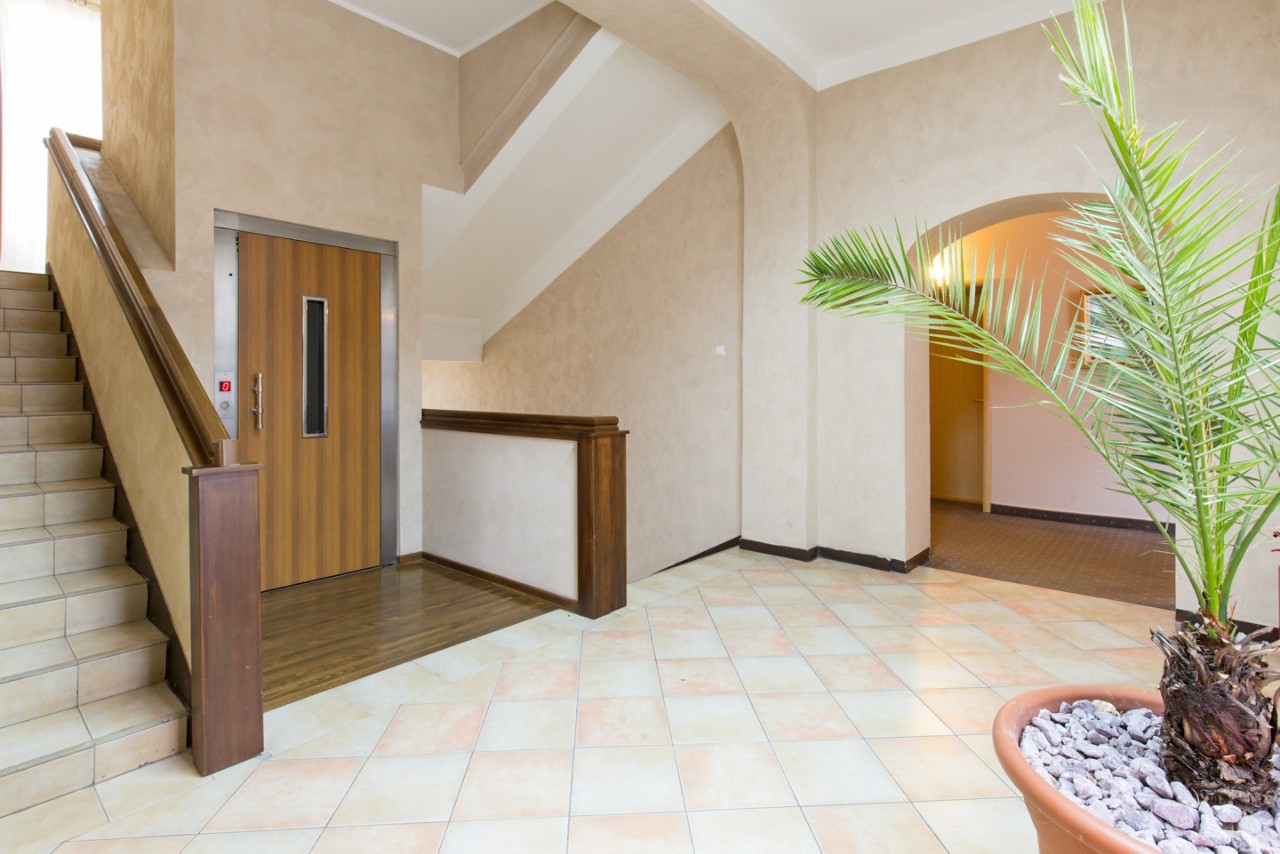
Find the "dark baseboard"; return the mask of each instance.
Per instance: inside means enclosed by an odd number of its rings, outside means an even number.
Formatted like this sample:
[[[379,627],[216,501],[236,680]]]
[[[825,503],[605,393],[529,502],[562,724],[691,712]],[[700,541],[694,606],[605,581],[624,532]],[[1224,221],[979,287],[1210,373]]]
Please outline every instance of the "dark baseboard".
[[[1008,505],[991,504],[991,514],[1004,515],[1048,521],[1122,529],[1141,530],[1159,533],[1159,528],[1156,523],[1148,519],[1138,519],[1028,508]],[[1167,526],[1171,537],[1176,537],[1176,525],[1170,522]]]
[[[174,622],[143,541],[139,526],[121,479],[96,407],[92,385],[80,364],[77,380],[84,383],[84,406],[91,414],[91,441],[103,447],[102,478],[112,484],[115,489],[114,518],[126,526],[126,560],[147,582],[147,619],[167,637],[165,681],[188,710],[192,707],[192,685],[191,666],[178,640]],[[68,333],[68,355],[79,359],[79,351],[69,318],[63,313],[64,330]],[[60,303],[56,282],[51,269],[46,267],[51,289]],[[188,744],[192,732],[188,727]]]
[[[1238,631],[1250,634],[1261,631],[1265,633],[1259,637],[1259,641],[1270,642],[1280,640],[1280,628],[1239,620],[1235,620],[1235,625]],[[1178,623],[1194,622],[1198,621],[1198,613],[1178,608],[1175,613]]]
[[[725,542],[705,550],[697,554],[679,561],[668,566],[658,571],[663,571],[710,556],[730,548],[739,546],[742,542],[741,537],[736,537]]]
[[[781,557],[804,562],[810,562],[818,557],[818,547],[812,547],[808,549],[770,544],[743,538],[738,543],[739,547],[743,549],[772,556]]]
[[[548,602],[559,608],[575,613],[579,613],[579,601],[551,593],[536,588],[457,561],[435,555],[424,551],[420,555],[421,559],[467,575],[475,577],[498,586]]]

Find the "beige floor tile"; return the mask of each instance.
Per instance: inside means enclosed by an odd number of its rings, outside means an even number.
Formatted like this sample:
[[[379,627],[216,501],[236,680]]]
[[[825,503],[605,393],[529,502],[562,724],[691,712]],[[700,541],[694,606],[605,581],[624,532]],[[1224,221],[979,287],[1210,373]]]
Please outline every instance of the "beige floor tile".
[[[931,566],[925,565],[916,567],[903,576],[904,581],[913,584],[956,583],[963,583],[975,577],[964,574]]]
[[[197,834],[237,791],[263,761],[255,758],[219,772],[203,784],[83,834],[85,839],[119,839],[137,836],[182,836]]]
[[[951,729],[940,719],[911,690],[883,691],[838,692],[832,696],[865,738],[947,735],[951,734]]]
[[[941,603],[932,602],[927,604],[890,604],[889,608],[909,624],[915,626],[955,625],[967,623],[968,619],[958,614],[949,607]]]
[[[802,806],[905,801],[905,796],[890,774],[865,741],[856,740],[784,742],[774,744],[774,748],[797,800]]]
[[[676,747],[677,762],[687,810],[726,810],[795,805],[795,798],[771,747],[766,743],[683,745]]]
[[[114,820],[209,782],[196,771],[189,753],[184,753],[138,769],[98,784],[96,788],[100,802],[110,818]]]
[[[872,739],[867,742],[911,801],[1006,797],[1012,794],[1008,787],[956,736],[936,736],[934,737]]]
[[[367,760],[330,821],[330,826],[371,825],[401,823],[418,823],[444,821],[449,819],[468,767],[469,753],[455,753],[426,756],[375,756]]]
[[[474,640],[427,655],[415,660],[417,664],[453,683],[499,665],[513,656],[511,650],[493,644],[482,638]]]
[[[1012,649],[1021,652],[1036,650],[1071,650],[1077,648],[1074,644],[1040,625],[1028,622],[1018,623],[981,624],[977,627],[988,635]]]
[[[917,808],[950,854],[1003,854],[1007,852],[1032,852],[1037,850],[1038,844],[1033,824],[1021,800],[1017,798],[1001,798],[990,800],[964,800],[918,804]]]
[[[440,850],[441,854],[480,854],[484,852],[518,852],[532,854],[562,854],[565,849],[568,831],[568,819],[560,817],[530,819],[465,821],[453,822],[449,826]]]
[[[723,568],[714,566],[697,561],[692,561],[669,570],[674,574],[681,575],[695,580],[702,584],[725,576],[729,571]]]
[[[433,854],[438,850],[447,825],[442,822],[360,827],[332,827],[325,830],[312,850],[312,854],[348,854],[352,852],[377,852],[381,854]]]
[[[980,591],[966,584],[953,582],[934,583],[920,584],[917,588],[926,594],[931,600],[945,604],[958,602],[981,601],[988,600],[987,596]]]
[[[853,604],[829,603],[829,607],[843,623],[851,627],[906,625],[904,618],[888,607],[879,603]]]
[[[1148,647],[1112,649],[1091,649],[1092,654],[1129,675],[1129,676],[1145,685],[1154,686],[1158,684],[1163,672],[1165,661],[1163,654],[1156,650]]]
[[[789,854],[815,854],[819,850],[802,812],[797,807],[689,813],[689,821],[696,851],[700,854],[773,854],[780,851]]]
[[[731,659],[717,658],[713,659],[664,659],[658,663],[663,692],[668,697],[677,696],[719,694],[742,694],[744,690]]]
[[[803,811],[823,852],[841,852],[845,854],[884,854],[888,852],[911,852],[915,854],[945,854],[946,850],[912,804],[907,803],[825,806],[808,807]]]
[[[947,607],[968,622],[977,624],[1016,623],[1023,623],[1031,621],[1028,617],[1008,607],[1004,603],[997,601],[965,601],[948,603]]]
[[[868,647],[849,629],[843,626],[788,628],[787,633],[799,652],[806,656],[829,655],[853,655],[870,653]]]
[[[661,745],[670,744],[670,733],[664,704],[660,697],[584,699],[579,702],[576,741],[578,747],[607,747]]]
[[[684,805],[673,749],[669,747],[621,747],[581,749],[575,752],[573,770],[573,788],[570,810],[572,816],[681,811]]]
[[[496,701],[490,705],[476,745],[476,751],[498,751],[532,749],[573,748],[577,706],[576,700],[527,700],[523,701]]]
[[[580,665],[575,661],[552,661],[548,662],[504,663],[494,695],[494,700],[539,700],[572,698],[577,696]]]
[[[733,695],[682,697],[667,697],[666,706],[672,740],[675,744],[703,744],[731,742],[765,741],[765,735],[750,700],[744,695]]]
[[[877,654],[905,652],[926,653],[937,653],[943,651],[927,637],[913,626],[882,626],[880,627],[861,627],[853,629],[853,633],[871,650]]]
[[[718,633],[713,630],[654,630],[652,634],[655,652],[658,659],[677,658],[701,658],[724,657],[728,655]]]
[[[861,655],[834,655],[810,656],[807,660],[829,691],[891,690],[904,687],[903,683],[875,654]]]
[[[581,658],[581,634],[575,634],[554,643],[529,652],[510,661],[519,662],[567,661],[578,662]]]
[[[692,844],[686,815],[682,812],[573,817],[570,821],[568,854],[652,854],[657,851],[666,854],[692,854]]]
[[[982,682],[975,676],[950,657],[940,653],[891,653],[879,656],[885,665],[897,675],[909,688],[918,689],[961,687],[982,687]]]
[[[1069,684],[1091,684],[1132,683],[1135,679],[1123,671],[1089,652],[1081,650],[1069,651],[1058,651],[1030,651],[1025,653],[1025,657],[1063,682]]]
[[[0,851],[29,852],[44,850],[106,823],[108,819],[92,789],[83,789],[0,819]]]
[[[334,691],[328,691],[267,712],[263,719],[265,747],[268,753],[278,755],[370,716],[369,712]]]
[[[560,641],[570,636],[574,631],[562,627],[554,626],[538,619],[532,619],[495,631],[483,637],[484,642],[505,651],[508,658],[524,654]]]
[[[959,737],[1010,790],[1017,793],[1017,788],[1002,767],[996,754],[990,730],[984,732],[959,735]]]
[[[454,821],[567,816],[569,810],[572,761],[572,750],[525,750],[508,752],[478,753],[473,756],[453,812]]]
[[[1136,621],[1103,621],[1103,624],[1131,639],[1148,646],[1152,645],[1151,636],[1151,629],[1158,627],[1162,628],[1167,632],[1172,632],[1175,628],[1172,620],[1164,621],[1158,624],[1140,620]]]
[[[427,691],[447,683],[442,677],[427,670],[415,662],[409,662],[347,684],[336,689],[340,695],[370,713],[380,712],[397,705],[415,702]]]
[[[699,589],[706,606],[713,607],[758,606],[762,604],[762,600],[750,586],[704,586]]]
[[[829,692],[816,693],[752,694],[751,701],[770,741],[789,741],[834,740],[860,737],[858,731]]]
[[[668,571],[662,571],[649,576],[632,584],[637,587],[654,590],[673,595],[696,586],[701,582],[684,574],[673,573]]]
[[[950,653],[997,653],[1014,651],[1008,646],[974,625],[955,625],[923,626],[919,628],[920,633],[939,647],[942,651]]]
[[[626,603],[631,607],[640,608],[655,604],[669,598],[669,594],[658,590],[637,586],[635,583],[628,585]]]
[[[602,631],[584,633],[582,641],[582,660],[650,659],[654,657],[653,644],[649,631]]]
[[[820,586],[809,588],[815,597],[826,604],[879,604],[879,600],[874,597],[863,587],[849,584]]]
[[[790,586],[802,586],[798,578],[786,569],[744,569],[741,573],[742,577],[753,587]]]
[[[738,629],[743,630],[759,630],[780,628],[778,622],[767,607],[760,605],[744,605],[740,606],[710,606],[708,610],[717,628],[722,631]]]
[[[1083,618],[1080,610],[1066,601],[1053,599],[1030,599],[1026,600],[1012,600],[1003,602],[1008,608],[1038,623],[1045,624],[1052,622],[1078,621]]]
[[[1119,632],[1113,630],[1100,623],[1092,621],[1082,621],[1078,622],[1052,622],[1043,624],[1045,629],[1069,641],[1080,649],[1106,649],[1139,648],[1147,645],[1134,640]]]
[[[281,754],[278,758],[287,759],[309,759],[355,757],[365,757],[371,754],[385,733],[396,711],[387,709]]]
[[[811,692],[823,690],[823,683],[805,658],[800,656],[789,657],[749,658],[735,658],[735,665],[744,686],[749,693],[774,693]]]
[[[715,627],[710,615],[705,607],[655,607],[648,609],[648,622],[651,629],[714,629]]]
[[[956,734],[981,733],[990,733],[995,715],[1007,700],[990,688],[951,688],[947,689],[929,689],[917,691],[917,695]]]
[[[809,627],[840,627],[843,623],[823,604],[773,604],[768,607],[776,621],[785,629]]]
[[[758,630],[746,629],[725,630],[720,632],[720,637],[729,654],[734,657],[751,657],[792,656],[797,655],[799,651],[785,630],[779,628]]]
[[[325,759],[321,760],[276,760],[262,763],[237,792],[204,828],[204,832],[234,832],[324,827],[347,792],[361,767],[360,759]]]
[[[498,665],[494,665],[453,681],[427,690],[418,700],[418,704],[488,702],[492,696],[502,668]]]
[[[56,849],[57,854],[179,854],[193,838],[185,835],[126,839],[122,840],[91,840],[66,842]]]
[[[991,686],[1001,686],[1031,684],[1053,682],[1054,676],[1016,652],[1004,652],[1002,653],[953,653],[952,657],[965,668]]]
[[[604,698],[647,697],[659,696],[661,692],[657,663],[652,660],[621,660],[617,661],[584,661],[581,665],[579,695],[581,699]]]
[[[773,587],[758,587],[754,589],[762,602],[768,606],[779,605],[811,605],[816,604],[820,601],[810,588],[802,586],[777,586]]]
[[[476,743],[477,736],[484,721],[487,705],[480,703],[462,704],[432,704],[403,706],[396,713],[373,752],[378,755],[417,755],[471,751]]]
[[[314,846],[321,833],[320,829],[303,830],[280,830],[253,832],[209,833],[195,837],[183,851],[192,854],[240,854],[251,851],[255,854],[307,854]]]
[[[876,585],[865,588],[872,597],[883,604],[904,604],[908,605],[923,604],[929,604],[934,602],[917,585],[903,584],[901,585]]]

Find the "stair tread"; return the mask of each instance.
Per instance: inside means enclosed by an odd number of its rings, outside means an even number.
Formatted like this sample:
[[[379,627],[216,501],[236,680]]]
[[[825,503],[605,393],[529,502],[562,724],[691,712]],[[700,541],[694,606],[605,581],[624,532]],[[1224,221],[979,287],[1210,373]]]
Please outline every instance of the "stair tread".
[[[36,643],[0,650],[0,683],[5,682],[75,665],[75,656],[65,638],[55,638]]]
[[[134,622],[67,636],[67,640],[78,661],[83,662],[135,649],[139,649],[167,642],[167,637],[146,619]]]
[[[58,493],[74,491],[90,491],[102,489],[114,489],[114,484],[102,478],[89,478],[76,480],[41,482],[35,484],[43,493]]]
[[[16,545],[49,540],[53,538],[47,528],[42,526],[29,528],[0,531],[0,547],[5,546]]]
[[[64,592],[52,575],[17,581],[0,584],[0,610],[9,609],[65,597]]]
[[[45,526],[54,539],[116,532],[126,530],[127,526],[112,517],[99,519],[50,525]]]
[[[26,290],[49,290],[49,279],[47,274],[21,271],[14,271],[0,270],[0,281],[6,288]]]
[[[185,716],[187,711],[180,701],[163,682],[148,686],[93,702],[80,707],[84,721],[95,744],[116,738]]]
[[[92,746],[92,739],[78,709],[73,708],[27,721],[0,728],[0,775],[12,773]]]
[[[91,442],[76,442],[54,443],[41,442],[33,444],[9,445],[0,448],[0,453],[45,452],[51,452],[102,449],[101,445]]]
[[[113,566],[55,575],[53,577],[64,595],[69,597],[147,583],[146,579],[129,566],[121,564]]]

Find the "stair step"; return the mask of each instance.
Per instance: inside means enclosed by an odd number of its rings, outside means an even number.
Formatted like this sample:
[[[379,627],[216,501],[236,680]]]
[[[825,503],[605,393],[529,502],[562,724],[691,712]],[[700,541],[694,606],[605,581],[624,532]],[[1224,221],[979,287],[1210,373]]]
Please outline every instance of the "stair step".
[[[34,444],[89,443],[92,435],[93,415],[89,412],[69,412],[0,414],[0,446],[16,446]]]
[[[58,310],[42,309],[2,308],[0,312],[0,329],[9,331],[32,332],[62,332],[62,312]]]
[[[12,308],[54,310],[53,295],[52,291],[42,290],[7,288],[0,286],[0,308]]]
[[[68,349],[68,334],[60,332],[0,332],[0,351],[7,355],[18,356],[66,356]]]
[[[20,356],[0,357],[0,371],[4,371],[4,362],[13,362],[13,375],[8,381],[24,384],[29,383],[55,383],[72,382],[76,380],[76,372],[77,358],[64,355],[61,356]],[[0,372],[0,382],[4,376]]]
[[[29,414],[61,412],[77,412],[84,411],[84,384],[80,382],[39,382],[19,383],[6,382],[0,384],[0,414]]]
[[[77,481],[100,477],[102,468],[103,447],[90,442],[63,442],[0,446],[0,486],[19,486],[38,482]]]
[[[142,620],[66,637],[78,661],[78,695],[81,705],[158,682],[164,678],[167,637],[149,622]]]
[[[49,279],[46,274],[38,273],[7,271],[0,271],[0,288],[9,289],[36,290],[49,290]]]
[[[40,489],[40,485],[32,484],[0,486],[0,531],[4,531],[100,520],[112,517],[116,491],[108,484],[100,487],[58,491]],[[87,483],[83,479],[67,483]]]
[[[8,815],[178,753],[185,749],[187,712],[164,684],[153,684],[100,701],[0,728],[0,816]]]

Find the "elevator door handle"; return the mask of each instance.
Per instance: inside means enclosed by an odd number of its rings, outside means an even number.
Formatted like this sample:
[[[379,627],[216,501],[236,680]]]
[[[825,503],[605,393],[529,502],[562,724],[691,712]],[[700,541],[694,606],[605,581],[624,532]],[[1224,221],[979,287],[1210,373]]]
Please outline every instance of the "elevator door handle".
[[[264,390],[263,373],[259,372],[256,375],[256,380],[252,390],[255,397],[255,405],[249,410],[255,417],[256,430],[263,430]]]

